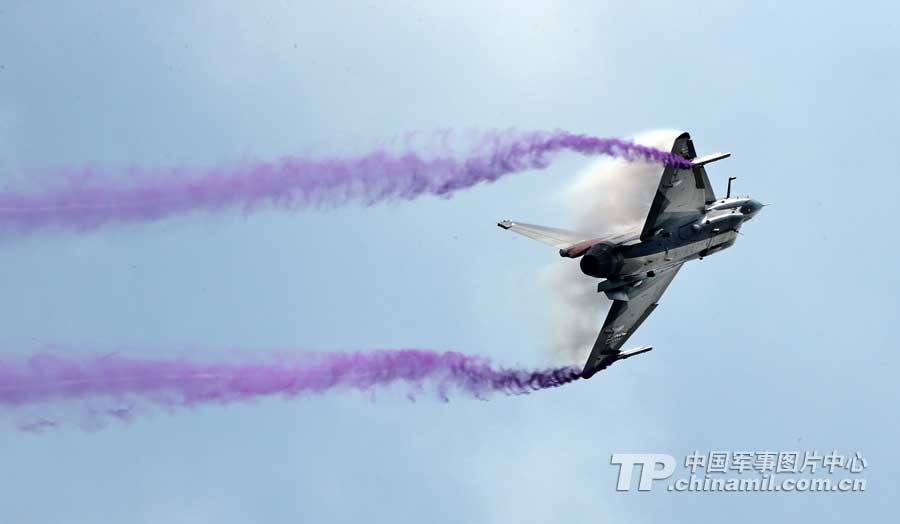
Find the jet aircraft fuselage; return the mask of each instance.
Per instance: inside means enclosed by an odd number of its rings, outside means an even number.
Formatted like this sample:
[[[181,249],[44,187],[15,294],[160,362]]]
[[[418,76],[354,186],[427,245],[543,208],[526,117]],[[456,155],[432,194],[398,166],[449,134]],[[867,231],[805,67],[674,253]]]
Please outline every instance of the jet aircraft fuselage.
[[[704,166],[712,162],[729,157],[729,153],[719,153],[698,158],[689,134],[684,132],[674,142],[672,152],[692,162],[689,168],[672,165],[665,166],[652,204],[643,226],[614,235],[593,235],[517,222],[501,221],[498,225],[558,248],[560,256],[580,259],[580,269],[587,275],[600,279],[597,290],[606,294],[613,302],[582,373],[585,379],[618,361],[653,349],[645,346],[625,351],[619,349],[657,306],[657,302],[684,262],[705,257],[733,246],[743,224],[757,215],[764,205],[749,197],[731,197],[731,183],[734,177],[729,178],[726,197],[720,199],[715,196]]]
[[[693,259],[700,259],[732,246],[743,223],[753,218],[764,205],[749,197],[734,197],[719,200],[708,206],[692,221],[679,226],[674,234],[663,229],[644,241],[637,232],[618,239],[616,243],[597,242],[581,255],[580,265],[583,272],[590,276],[615,280],[639,276],[666,269]],[[562,250],[562,256],[570,256]]]

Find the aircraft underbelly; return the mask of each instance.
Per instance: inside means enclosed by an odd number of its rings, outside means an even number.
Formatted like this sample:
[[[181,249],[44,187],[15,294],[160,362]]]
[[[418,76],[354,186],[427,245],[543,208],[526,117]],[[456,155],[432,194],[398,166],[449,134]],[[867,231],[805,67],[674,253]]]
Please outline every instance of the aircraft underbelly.
[[[729,247],[734,241],[737,235],[736,231],[729,231],[712,237],[665,249],[642,256],[626,258],[623,263],[621,274],[626,275],[634,275],[669,267],[676,263],[685,261],[700,257],[703,252],[715,251]]]

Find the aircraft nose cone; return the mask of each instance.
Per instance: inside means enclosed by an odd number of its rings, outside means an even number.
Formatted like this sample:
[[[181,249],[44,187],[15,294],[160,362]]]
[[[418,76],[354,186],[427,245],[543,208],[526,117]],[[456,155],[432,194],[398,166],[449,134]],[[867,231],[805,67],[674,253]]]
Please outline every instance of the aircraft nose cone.
[[[741,209],[741,213],[748,219],[752,218],[765,206],[757,200],[752,199],[744,205]]]

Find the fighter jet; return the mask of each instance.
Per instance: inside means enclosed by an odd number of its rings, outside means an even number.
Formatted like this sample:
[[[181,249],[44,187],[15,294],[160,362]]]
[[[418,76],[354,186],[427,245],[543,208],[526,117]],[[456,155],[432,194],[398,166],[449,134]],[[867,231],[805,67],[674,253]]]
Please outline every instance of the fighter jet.
[[[749,197],[731,197],[731,188],[734,177],[729,177],[726,198],[717,198],[709,181],[705,165],[729,157],[731,153],[717,153],[698,158],[690,135],[684,132],[675,139],[672,151],[690,161],[692,168],[682,168],[671,165],[665,167],[644,225],[615,235],[587,234],[507,220],[499,222],[498,226],[555,247],[563,258],[580,258],[580,268],[584,274],[601,280],[596,288],[613,301],[581,376],[586,379],[616,362],[649,351],[653,347],[643,346],[627,350],[620,349],[657,306],[662,295],[685,262],[703,258],[732,246],[744,222],[753,218],[765,205]]]

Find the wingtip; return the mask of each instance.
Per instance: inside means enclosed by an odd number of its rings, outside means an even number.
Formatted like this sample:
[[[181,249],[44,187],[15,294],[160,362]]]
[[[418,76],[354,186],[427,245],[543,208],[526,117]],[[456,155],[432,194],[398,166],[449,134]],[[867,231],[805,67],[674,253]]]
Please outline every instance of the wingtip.
[[[730,152],[719,152],[707,155],[690,160],[691,164],[695,167],[699,167],[720,160],[728,158],[732,155]]]
[[[587,380],[591,378],[599,372],[609,367],[609,363],[602,363],[599,365],[593,365],[595,366],[586,365],[581,374],[581,379]]]
[[[586,364],[581,374],[581,379],[589,379],[597,373],[609,367],[620,360],[624,360],[637,355],[651,351],[654,348],[651,346],[640,346],[627,350],[601,354],[601,357],[593,360],[593,365],[591,359]]]
[[[497,226],[505,230],[507,230],[511,228],[513,224],[510,220],[503,220],[499,222],[498,221]]]

